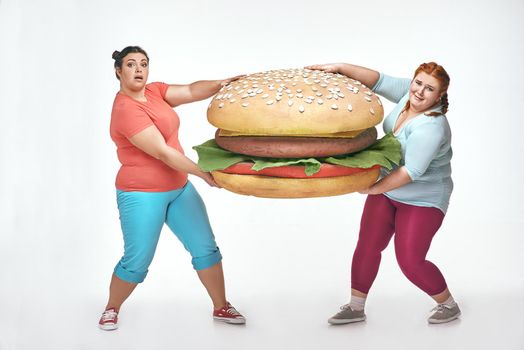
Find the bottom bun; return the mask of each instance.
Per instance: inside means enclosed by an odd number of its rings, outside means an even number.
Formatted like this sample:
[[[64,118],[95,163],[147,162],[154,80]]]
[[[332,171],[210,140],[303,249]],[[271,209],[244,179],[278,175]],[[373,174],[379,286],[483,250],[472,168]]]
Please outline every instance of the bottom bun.
[[[254,175],[245,175],[229,174],[218,171],[213,171],[212,174],[217,184],[223,188],[238,194],[267,198],[304,198],[334,196],[359,191],[370,187],[379,177],[380,170],[375,168],[368,171],[360,172],[353,175],[333,177],[305,179],[286,178],[282,178]]]

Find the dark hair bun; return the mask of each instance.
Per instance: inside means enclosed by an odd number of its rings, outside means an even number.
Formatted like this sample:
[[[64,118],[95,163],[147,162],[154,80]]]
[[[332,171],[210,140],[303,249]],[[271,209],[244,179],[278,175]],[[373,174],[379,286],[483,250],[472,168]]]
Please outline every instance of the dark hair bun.
[[[112,55],[112,57],[115,61],[117,59],[120,54],[120,51],[115,50]]]

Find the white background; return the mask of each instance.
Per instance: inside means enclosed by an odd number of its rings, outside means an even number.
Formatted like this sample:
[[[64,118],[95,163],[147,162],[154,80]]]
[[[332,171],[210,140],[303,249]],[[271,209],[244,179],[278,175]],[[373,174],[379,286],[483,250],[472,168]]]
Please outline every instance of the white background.
[[[327,348],[478,349],[524,349],[523,199],[521,133],[524,64],[524,4],[519,0],[488,1],[295,1],[112,1],[106,0],[74,1],[0,0],[0,272],[0,349],[138,349],[146,348],[205,349]],[[329,198],[297,200],[272,200],[241,196],[206,186],[200,179],[192,179],[204,199],[224,258],[228,297],[249,320],[246,328],[212,323],[210,303],[191,266],[189,256],[168,229],[164,230],[149,276],[122,308],[120,330],[107,334],[95,327],[105,304],[110,275],[123,250],[114,190],[114,178],[119,166],[109,132],[110,110],[118,85],[113,72],[111,53],[128,45],[140,45],[149,53],[151,64],[150,82],[187,83],[201,79],[221,79],[237,74],[339,61],[363,65],[396,76],[411,77],[419,63],[434,60],[443,65],[451,76],[449,118],[453,133],[453,178],[456,186],[444,224],[434,240],[428,257],[440,267],[463,311],[463,319],[444,326],[427,326],[425,316],[434,303],[403,276],[396,263],[392,244],[384,253],[381,268],[367,303],[367,323],[330,328],[325,321],[349,298],[349,265],[357,237],[364,196],[353,194]],[[197,159],[191,147],[212,137],[215,129],[205,121],[208,100],[177,108],[182,123],[179,137],[189,157]]]

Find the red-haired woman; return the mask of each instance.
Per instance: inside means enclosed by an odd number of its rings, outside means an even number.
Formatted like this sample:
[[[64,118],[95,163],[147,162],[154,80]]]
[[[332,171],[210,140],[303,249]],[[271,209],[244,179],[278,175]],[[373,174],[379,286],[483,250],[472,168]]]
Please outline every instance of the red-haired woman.
[[[448,98],[447,91],[450,79],[443,67],[433,62],[421,64],[416,70],[413,79],[395,78],[364,67],[341,63],[310,66],[306,68],[341,73],[355,80],[355,85],[362,84],[372,87],[374,92],[397,104],[384,121],[383,128],[386,133],[392,132],[402,146],[402,161],[399,167],[390,172],[384,172],[380,180],[362,193],[368,195],[362,216],[358,242],[353,256],[351,272],[351,299],[349,303],[341,307],[341,311],[327,321],[331,324],[342,324],[363,321],[366,317],[364,310],[366,298],[378,271],[382,253],[395,233],[394,241],[396,257],[402,271],[409,280],[434,299],[437,304],[428,319],[428,323],[445,323],[460,317],[460,309],[450,293],[445,280],[439,269],[425,258],[432,240],[443,221],[453,187],[450,162],[452,156],[450,127],[445,115],[448,109]]]

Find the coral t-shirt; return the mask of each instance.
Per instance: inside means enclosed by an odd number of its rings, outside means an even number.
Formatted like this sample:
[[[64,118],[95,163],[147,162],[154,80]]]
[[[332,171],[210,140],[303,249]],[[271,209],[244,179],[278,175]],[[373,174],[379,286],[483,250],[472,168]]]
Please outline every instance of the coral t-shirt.
[[[164,99],[169,85],[157,82],[146,85],[145,92],[146,102],[137,101],[131,97],[119,92],[115,98],[111,115],[110,134],[117,147],[117,153],[121,166],[116,178],[116,189],[126,191],[162,192],[181,188],[187,183],[187,174],[174,169],[157,159],[140,150],[129,141],[130,138],[151,125],[155,125],[163,136],[167,144],[184,154],[178,138],[178,133],[180,121],[178,115]]]

